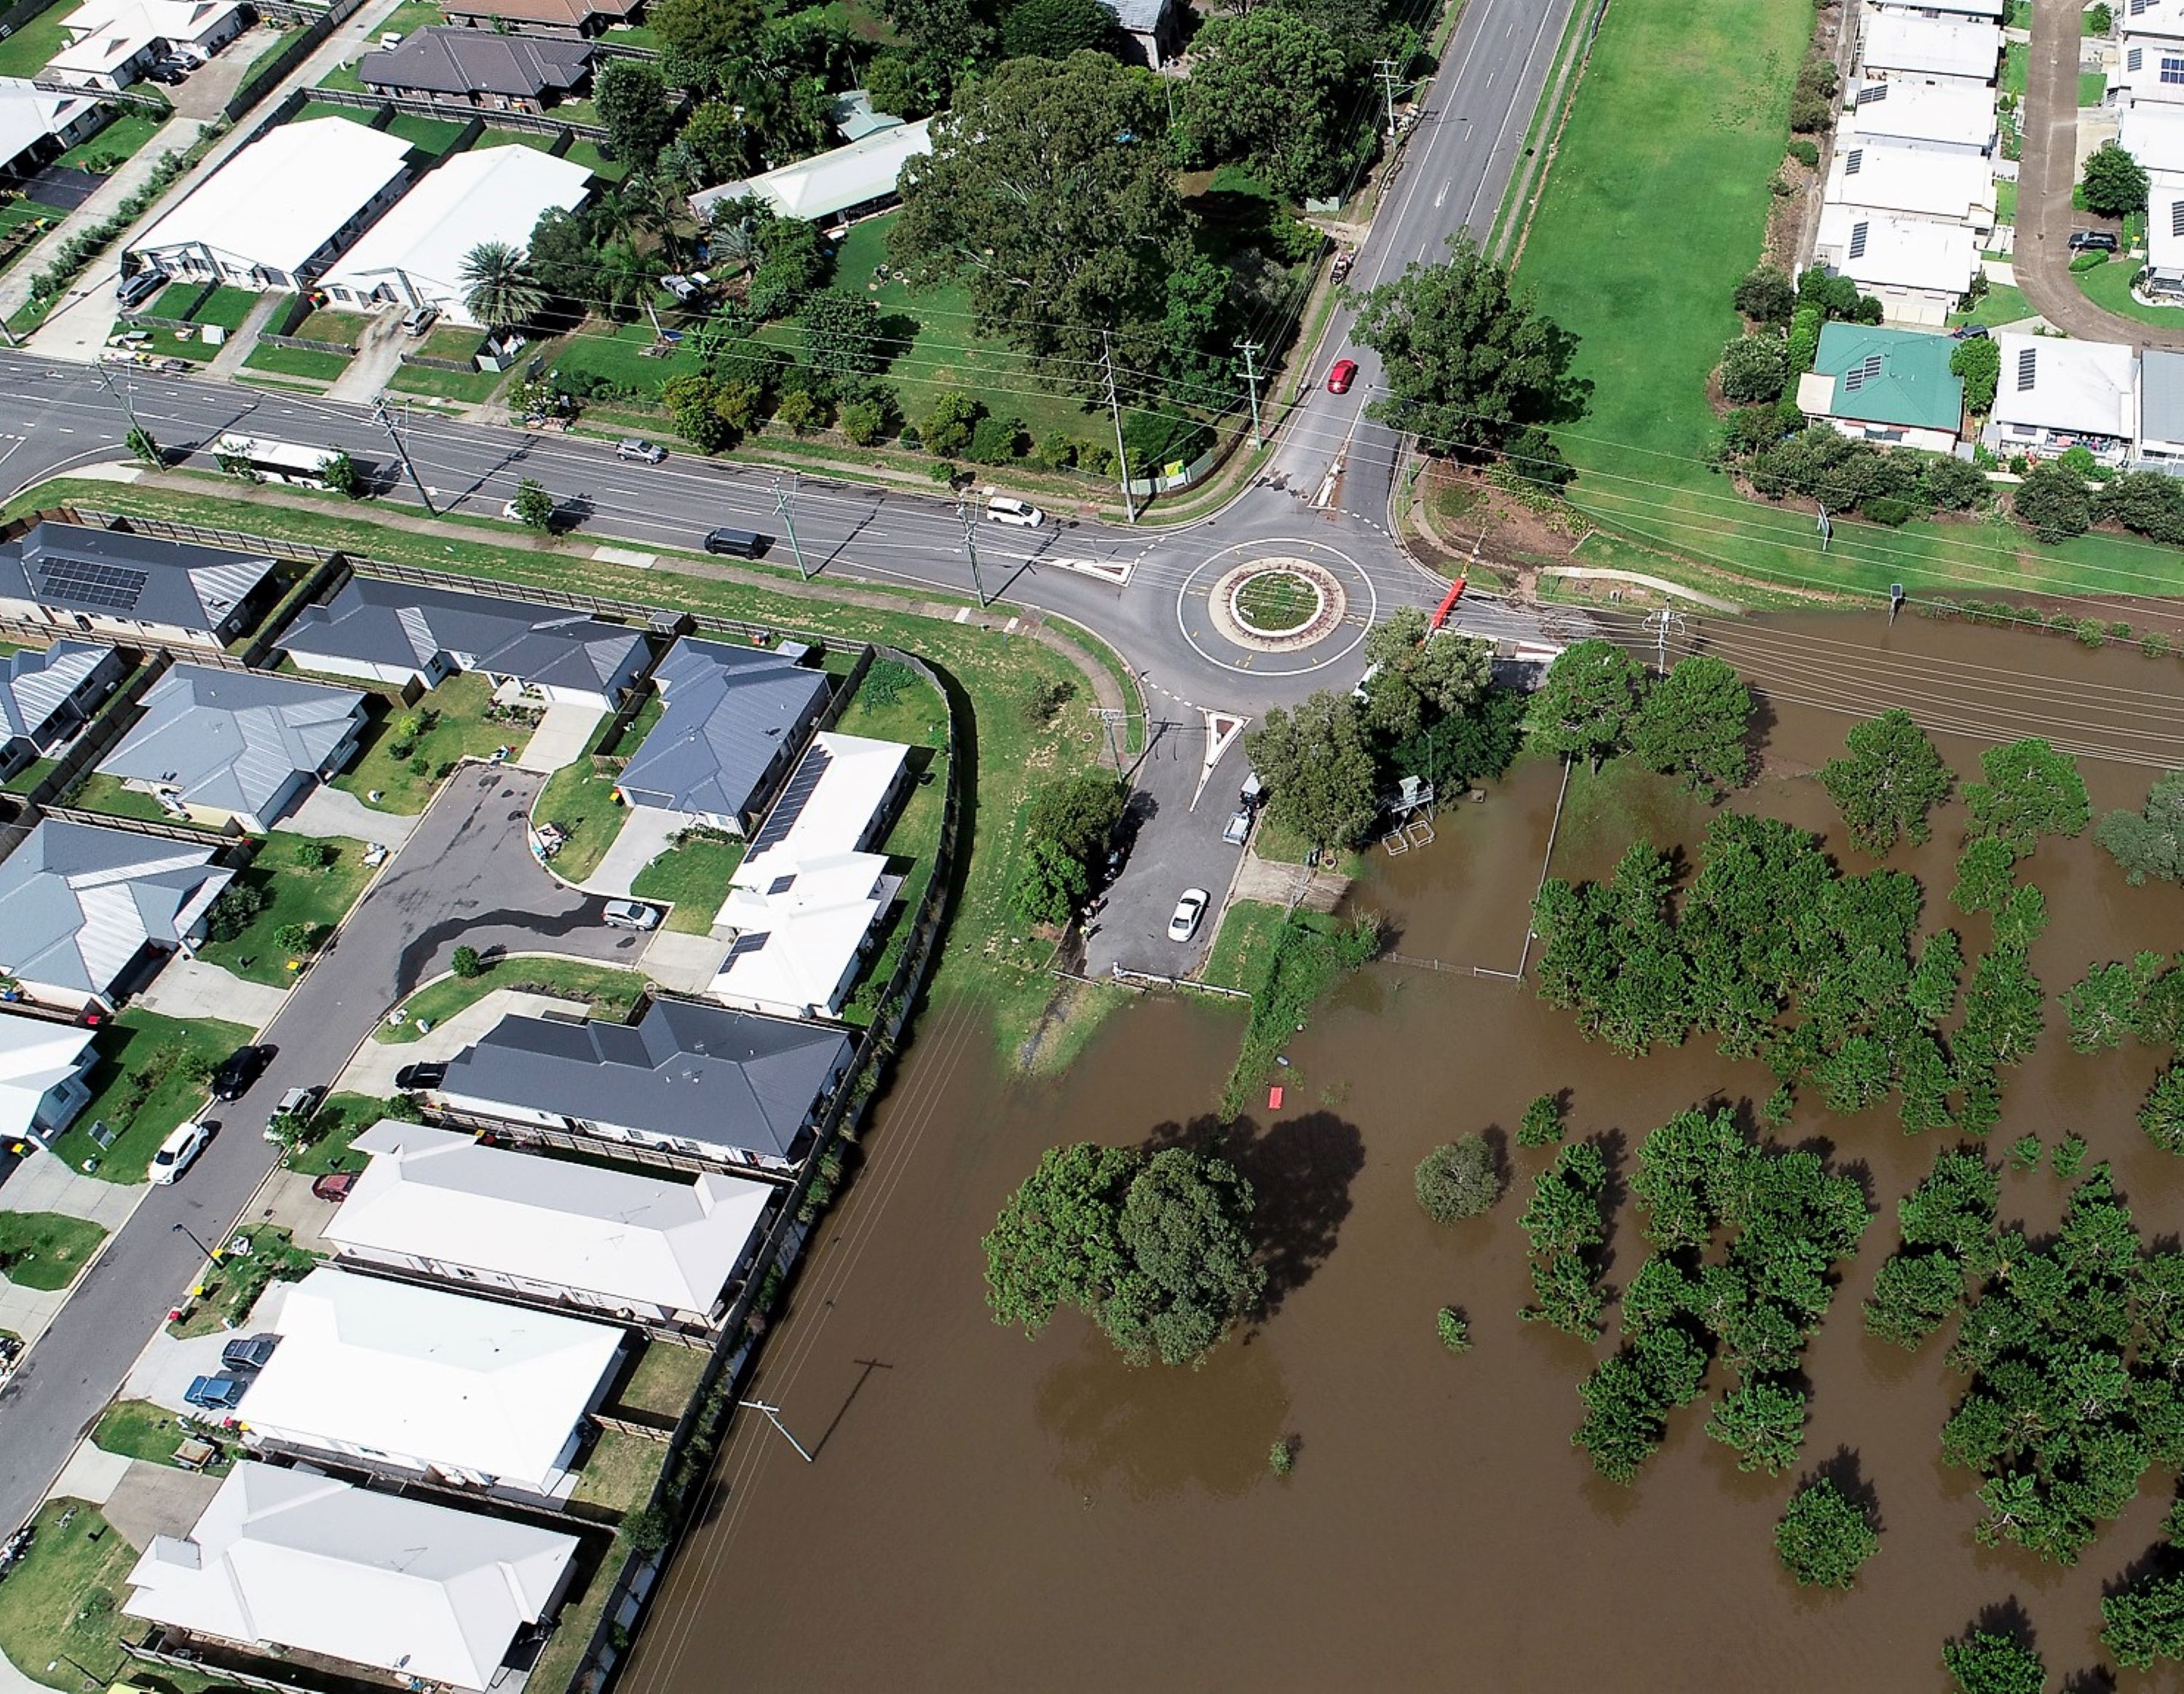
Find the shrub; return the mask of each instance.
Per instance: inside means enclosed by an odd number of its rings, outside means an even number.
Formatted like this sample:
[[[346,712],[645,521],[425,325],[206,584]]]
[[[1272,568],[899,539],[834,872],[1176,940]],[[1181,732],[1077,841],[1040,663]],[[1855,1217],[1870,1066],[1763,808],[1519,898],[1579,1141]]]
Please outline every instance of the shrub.
[[[1772,266],[1759,265],[1747,274],[1736,288],[1733,303],[1741,315],[1752,320],[1763,323],[1786,323],[1797,305],[1796,285],[1786,273]]]
[[[989,415],[979,418],[973,427],[967,455],[978,464],[995,465],[1009,464],[1020,456],[1025,432],[1021,420],[1012,415]]]
[[[861,400],[846,404],[841,408],[838,421],[843,434],[851,443],[862,447],[872,447],[881,439],[885,429],[885,415],[878,401]]]
[[[456,977],[466,980],[475,979],[484,972],[485,966],[481,954],[474,948],[465,944],[455,948],[451,957],[451,968]]]
[[[2110,256],[2106,251],[2096,248],[2079,253],[2070,260],[2070,270],[2074,274],[2084,274],[2107,263]]]
[[[1819,148],[1817,143],[1805,136],[1801,135],[1792,137],[1788,145],[1787,151],[1789,158],[1808,168],[1816,168],[1819,162]]]
[[[964,454],[972,443],[974,426],[986,414],[983,404],[970,396],[952,392],[942,394],[933,404],[921,429],[924,447],[938,457],[947,458]]]
[[[1444,1307],[1439,1309],[1436,1322],[1437,1334],[1446,1350],[1452,1354],[1460,1355],[1468,1352],[1473,1347],[1467,1321],[1454,1307]]]
[[[1720,367],[1720,379],[1723,393],[1733,402],[1772,401],[1781,394],[1791,372],[1789,345],[1780,336],[1770,334],[1747,334],[1730,342],[1724,348]]]
[[[1415,1188],[1421,1206],[1439,1223],[1452,1223],[1485,1212],[1495,1202],[1501,1192],[1502,1176],[1494,1151],[1482,1135],[1472,1134],[1432,1150],[1416,1167]]]
[[[1272,1443],[1268,1456],[1269,1469],[1277,1476],[1286,1476],[1291,1474],[1295,1461],[1295,1453],[1292,1441],[1287,1437]]]
[[[235,940],[270,904],[270,895],[261,884],[233,880],[214,900],[206,915],[206,933],[215,941]]]
[[[2044,461],[2031,469],[2015,491],[2012,504],[2019,520],[2041,542],[2053,545],[2083,533],[2091,527],[2093,513],[2091,498],[2081,479],[2056,462]]]
[[[1893,497],[1880,497],[1864,503],[1861,509],[1864,516],[1875,523],[1892,527],[1900,527],[1918,515],[1918,509],[1908,500]]]

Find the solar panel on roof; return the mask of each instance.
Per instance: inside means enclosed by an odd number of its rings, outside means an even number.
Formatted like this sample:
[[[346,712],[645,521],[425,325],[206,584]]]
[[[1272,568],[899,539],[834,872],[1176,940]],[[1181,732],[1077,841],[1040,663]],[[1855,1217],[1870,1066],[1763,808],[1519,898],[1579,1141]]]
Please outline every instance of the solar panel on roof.
[[[134,610],[148,580],[148,572],[94,561],[74,560],[58,560],[44,563],[39,568],[40,585],[47,598],[70,600],[85,605],[120,610]]]
[[[2036,349],[2027,347],[2019,352],[2016,387],[2020,393],[2036,387]]]
[[[1854,226],[1848,243],[1847,256],[1850,260],[1860,259],[1865,253],[1869,229],[1869,222],[1861,221]]]
[[[800,817],[831,763],[831,755],[816,742],[793,774],[781,797],[751,842],[750,853],[755,855],[783,839]]]
[[[737,957],[762,950],[769,939],[770,932],[760,932],[739,935],[732,945],[724,964],[732,964]]]

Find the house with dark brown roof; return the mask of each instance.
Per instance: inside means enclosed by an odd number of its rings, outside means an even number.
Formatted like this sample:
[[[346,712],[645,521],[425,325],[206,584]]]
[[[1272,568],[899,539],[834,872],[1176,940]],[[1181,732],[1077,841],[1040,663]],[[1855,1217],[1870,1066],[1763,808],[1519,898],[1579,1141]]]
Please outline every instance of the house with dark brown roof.
[[[392,49],[365,53],[358,64],[359,79],[372,92],[398,98],[470,105],[482,109],[537,112],[586,85],[591,75],[593,48],[588,41],[442,26],[418,31]]]
[[[577,39],[596,37],[613,25],[633,23],[643,0],[455,0],[442,8],[448,24],[456,27]]]

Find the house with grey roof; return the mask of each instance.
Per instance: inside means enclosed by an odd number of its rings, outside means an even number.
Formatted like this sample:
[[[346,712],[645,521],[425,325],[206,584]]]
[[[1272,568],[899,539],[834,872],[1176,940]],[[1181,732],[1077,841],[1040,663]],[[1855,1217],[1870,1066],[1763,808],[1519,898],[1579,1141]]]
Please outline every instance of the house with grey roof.
[[[280,638],[280,649],[302,669],[397,685],[431,688],[457,672],[478,671],[494,684],[553,704],[573,704],[613,710],[644,674],[652,657],[644,631],[576,611],[497,596],[416,586],[354,576],[326,601],[305,608]]]
[[[653,999],[633,1023],[571,1023],[510,1015],[450,1061],[433,1098],[446,1111],[670,1151],[724,1164],[787,1173],[805,1157],[825,1100],[849,1067],[854,1047],[844,1030],[683,1000]]]
[[[75,1010],[108,1008],[148,981],[168,956],[192,950],[203,937],[207,912],[234,874],[219,863],[215,847],[48,817],[0,866],[0,973],[14,978],[33,1000]]]
[[[1151,69],[1160,70],[1173,58],[1180,44],[1180,8],[1174,0],[1102,0],[1124,36],[1128,37],[1137,59]]]
[[[366,715],[365,694],[259,671],[235,671],[179,663],[160,677],[145,696],[139,721],[96,768],[157,798],[164,809],[188,820],[223,827],[231,819],[252,833],[265,833],[323,778],[338,772],[354,755]]]
[[[2141,353],[2137,426],[2131,468],[2184,476],[2184,353],[2148,346]]]
[[[688,824],[700,824],[742,836],[755,828],[764,805],[791,772],[831,694],[827,675],[777,651],[686,638],[677,641],[655,669],[654,679],[664,699],[664,710],[621,773],[616,790],[626,805],[674,813]]]
[[[127,673],[128,667],[115,648],[102,644],[60,640],[46,648],[20,648],[0,661],[0,781],[10,780],[40,758],[55,755],[74,738]]]
[[[273,559],[58,521],[40,521],[20,535],[0,543],[0,617],[42,625],[64,633],[98,634],[125,644],[218,648],[248,628],[276,570]]]
[[[593,47],[590,42],[442,26],[416,31],[391,49],[366,53],[357,64],[357,74],[366,88],[391,97],[442,103],[463,103],[482,109],[539,112],[554,101],[583,86],[591,76]]]

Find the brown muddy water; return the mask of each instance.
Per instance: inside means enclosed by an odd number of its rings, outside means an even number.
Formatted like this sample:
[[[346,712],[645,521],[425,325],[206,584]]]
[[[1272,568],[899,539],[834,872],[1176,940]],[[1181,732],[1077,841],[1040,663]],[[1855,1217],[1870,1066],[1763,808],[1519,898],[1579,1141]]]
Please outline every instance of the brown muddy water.
[[[1127,1369],[1084,1323],[1067,1316],[1034,1341],[993,1326],[983,1307],[979,1234],[1045,1145],[1076,1138],[1136,1143],[1205,1120],[1235,1051],[1237,1018],[1178,1000],[1145,1000],[1114,1019],[1064,1078],[1036,1083],[1000,1074],[975,1009],[933,1007],[867,1140],[869,1161],[810,1259],[757,1380],[819,1457],[809,1467],[761,1422],[738,1421],[709,1499],[621,1686],[630,1694],[712,1694],[722,1689],[1945,1690],[1939,1646],[1990,1606],[2021,1606],[2055,1680],[2095,1670],[2100,1593],[2155,1541],[2171,1479],[2153,1471],[2137,1502],[2071,1570],[1975,1546],[1974,1479],[1940,1464],[1937,1434],[1963,1385],[1942,1363],[1943,1340],[1908,1356],[1864,1337],[1858,1310],[1895,1237],[1893,1204],[1930,1166],[1935,1138],[1906,1138],[1887,1110],[1847,1120],[1803,1108],[1788,1139],[1820,1138],[1869,1171],[1880,1211],[1806,1359],[1814,1389],[1807,1464],[1848,1451],[1879,1498],[1882,1547],[1850,1595],[1801,1593],[1778,1569],[1770,1530],[1795,1479],[1741,1477],[1702,1429],[1704,1401],[1674,1415],[1665,1446],[1631,1490],[1599,1483],[1568,1442],[1592,1349],[1516,1318],[1529,1296],[1514,1190],[1486,1218],[1446,1229],[1419,1212],[1410,1173],[1433,1144],[1516,1117],[1539,1090],[1571,1089],[1573,1133],[1637,1139],[1677,1110],[1713,1096],[1763,1098],[1772,1079],[1702,1045],[1632,1062],[1586,1043],[1525,987],[1380,962],[1348,985],[1292,1046],[1287,1110],[1239,1124],[1228,1146],[1258,1183],[1274,1266],[1270,1311],[1198,1372]],[[2042,732],[2082,749],[2109,736],[2137,760],[2175,761],[2184,665],[1955,624],[1798,619],[1701,632],[1770,691],[1766,777],[1736,803],[1826,830],[1834,812],[1805,772],[1837,750],[1849,717],[1892,704],[1993,738]],[[1444,812],[1432,847],[1375,866],[1357,900],[1386,915],[1405,956],[1512,967],[1554,806],[1557,772],[1528,766],[1481,804]],[[2057,1013],[2036,1056],[2008,1078],[1996,1151],[2031,1128],[2050,1145],[2075,1130],[2112,1162],[2148,1235],[2184,1228],[2184,1168],[2145,1144],[2132,1116],[2159,1064],[2147,1051],[2073,1056]],[[2092,842],[2043,844],[2025,872],[2046,890],[2052,919],[2032,962],[2052,995],[2097,959],[2184,946],[2184,891],[2130,888]],[[1575,784],[1554,867],[1565,876],[1603,870],[1635,829],[1691,842],[1704,817],[1646,786]],[[1940,927],[1962,813],[1952,806],[1928,848],[1896,855],[1926,884],[1929,927]],[[2003,1175],[2003,1217],[2052,1227],[2064,1185],[2047,1172]],[[2097,807],[2140,803],[2150,768],[2083,761]],[[1444,1302],[1469,1312],[1476,1350],[1453,1359],[1434,1335]],[[1642,1256],[1627,1205],[1614,1218],[1611,1285]],[[1296,1437],[1295,1474],[1269,1474],[1268,1445]],[[1958,772],[1975,770],[1981,742],[1943,739]],[[2125,1677],[2131,1689],[2184,1686],[2174,1674]],[[1987,941],[1981,918],[1960,922],[1970,952]]]

